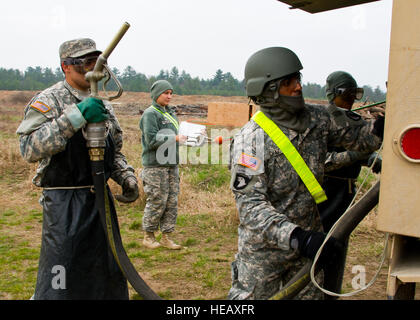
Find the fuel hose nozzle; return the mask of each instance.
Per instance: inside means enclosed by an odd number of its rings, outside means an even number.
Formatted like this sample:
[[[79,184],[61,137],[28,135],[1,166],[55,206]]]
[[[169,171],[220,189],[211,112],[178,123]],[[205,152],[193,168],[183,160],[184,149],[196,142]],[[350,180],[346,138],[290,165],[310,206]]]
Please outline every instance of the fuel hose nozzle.
[[[98,123],[91,123],[85,127],[84,134],[89,152],[90,160],[93,161],[104,161],[104,156],[106,144],[106,139],[108,132],[105,122],[100,122]]]

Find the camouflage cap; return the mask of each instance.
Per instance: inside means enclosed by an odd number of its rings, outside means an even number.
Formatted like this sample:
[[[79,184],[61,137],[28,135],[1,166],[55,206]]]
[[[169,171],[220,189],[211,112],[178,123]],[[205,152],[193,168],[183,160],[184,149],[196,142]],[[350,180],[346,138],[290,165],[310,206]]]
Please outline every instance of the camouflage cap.
[[[102,52],[96,49],[96,43],[92,39],[86,38],[82,38],[80,39],[76,39],[64,42],[60,47],[59,50],[60,59],[64,59],[69,57],[73,58],[80,57],[93,52],[101,53]]]

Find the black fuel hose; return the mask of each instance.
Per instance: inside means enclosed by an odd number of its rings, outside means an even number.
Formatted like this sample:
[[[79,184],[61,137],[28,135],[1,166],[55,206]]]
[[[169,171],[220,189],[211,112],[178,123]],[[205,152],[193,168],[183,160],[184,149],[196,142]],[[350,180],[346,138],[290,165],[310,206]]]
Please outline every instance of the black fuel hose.
[[[141,277],[136,270],[128,257],[126,252],[123,246],[118,224],[118,220],[111,192],[105,181],[104,172],[104,166],[103,161],[91,161],[92,172],[95,191],[95,203],[99,211],[102,224],[108,240],[108,243],[116,261],[127,280],[141,297],[146,300],[163,300],[160,296],[153,291]]]
[[[343,241],[348,238],[353,231],[369,212],[378,204],[379,200],[380,181],[378,181],[365,195],[348,210],[337,225],[332,235],[336,239]],[[282,300],[291,299],[297,295],[310,281],[310,272],[312,264],[312,260],[302,267],[298,273],[277,293],[269,299],[276,300]],[[317,267],[314,272],[317,273],[322,269]]]

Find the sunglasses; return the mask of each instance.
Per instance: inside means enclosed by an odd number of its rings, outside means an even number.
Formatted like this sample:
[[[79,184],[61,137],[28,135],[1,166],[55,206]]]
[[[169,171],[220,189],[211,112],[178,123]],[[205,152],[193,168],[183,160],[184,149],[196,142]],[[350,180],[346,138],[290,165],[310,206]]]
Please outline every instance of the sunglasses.
[[[358,100],[362,99],[362,98],[364,94],[364,89],[362,88],[335,88],[335,93],[337,96],[350,97],[355,99]]]

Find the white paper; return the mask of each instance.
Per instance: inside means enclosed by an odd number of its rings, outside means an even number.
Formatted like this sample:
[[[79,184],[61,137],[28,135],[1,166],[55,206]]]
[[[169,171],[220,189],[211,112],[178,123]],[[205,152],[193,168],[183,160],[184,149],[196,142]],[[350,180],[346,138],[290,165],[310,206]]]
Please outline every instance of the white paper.
[[[203,145],[207,138],[206,127],[203,125],[195,124],[184,121],[180,123],[179,131],[179,135],[182,135],[187,136],[187,140],[185,143],[185,145],[194,147]]]
[[[179,132],[180,135],[184,135],[188,137],[191,137],[196,138],[201,135],[206,135],[206,127],[203,125],[195,124],[184,121],[180,123]]]

